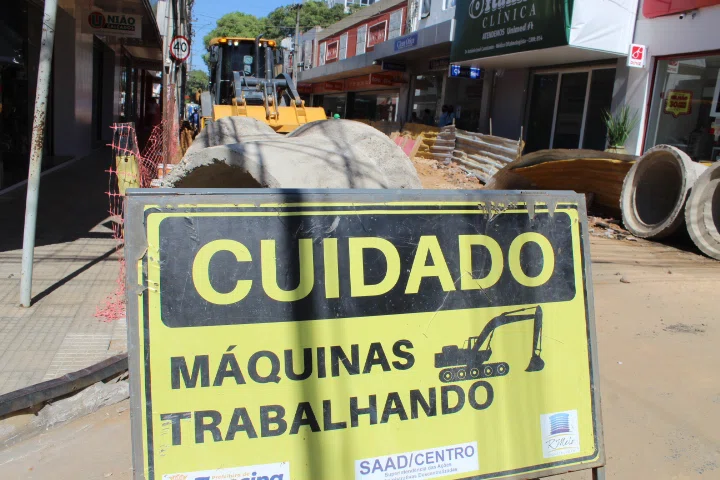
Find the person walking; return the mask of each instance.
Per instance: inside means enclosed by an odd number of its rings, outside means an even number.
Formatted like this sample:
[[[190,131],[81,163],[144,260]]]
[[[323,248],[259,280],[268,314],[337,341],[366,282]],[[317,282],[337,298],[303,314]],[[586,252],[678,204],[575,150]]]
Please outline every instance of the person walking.
[[[194,106],[193,112],[190,118],[190,121],[196,131],[199,127],[199,115],[198,108]]]

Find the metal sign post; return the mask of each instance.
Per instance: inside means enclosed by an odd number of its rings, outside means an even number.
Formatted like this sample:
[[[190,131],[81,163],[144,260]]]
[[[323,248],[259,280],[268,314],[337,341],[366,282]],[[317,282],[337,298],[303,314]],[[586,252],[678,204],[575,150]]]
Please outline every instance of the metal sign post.
[[[32,295],[32,283],[34,252],[40,179],[45,133],[45,124],[50,85],[57,7],[57,0],[45,0],[43,23],[34,113],[28,176],[22,258],[20,294],[20,304],[25,307],[30,307]]]
[[[133,450],[136,479],[161,480],[185,479],[260,478],[271,480],[527,478],[602,467],[604,458],[585,197],[571,192],[516,194],[506,192],[237,190],[208,193],[174,190],[129,190],[126,224],[128,313]]]

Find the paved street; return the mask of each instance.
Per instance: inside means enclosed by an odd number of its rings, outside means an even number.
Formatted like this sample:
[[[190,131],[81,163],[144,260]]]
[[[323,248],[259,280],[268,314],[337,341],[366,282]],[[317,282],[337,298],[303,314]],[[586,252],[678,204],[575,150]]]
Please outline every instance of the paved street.
[[[107,199],[105,193],[108,183],[106,170],[110,161],[110,149],[104,148],[63,168],[44,175],[41,180],[33,285],[33,305],[29,308],[19,307],[19,291],[23,221],[26,190],[22,187],[0,195],[0,324],[0,394],[5,393],[84,368],[126,349],[125,321],[108,322],[96,317],[97,307],[104,307],[106,298],[116,290],[119,271],[119,259],[115,251],[116,243],[108,226]]]
[[[607,464],[607,478],[620,480],[661,479],[714,479],[720,477],[720,391],[715,367],[720,363],[718,315],[715,293],[720,277],[716,262],[695,254],[654,243],[622,241],[593,237],[591,246],[600,368],[600,383]],[[69,480],[80,479],[132,479],[128,401],[124,401],[15,445],[0,453],[0,468],[8,478]],[[590,480],[591,474],[586,471],[558,476],[562,480]],[[86,455],[88,445],[93,445],[93,455]],[[66,462],[74,457],[84,461]],[[629,283],[619,282],[623,276]]]

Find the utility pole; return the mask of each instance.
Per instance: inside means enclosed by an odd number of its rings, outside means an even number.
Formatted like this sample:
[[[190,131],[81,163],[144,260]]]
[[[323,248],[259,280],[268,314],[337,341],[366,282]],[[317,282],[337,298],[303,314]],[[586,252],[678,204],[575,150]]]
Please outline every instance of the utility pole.
[[[297,86],[298,80],[298,68],[300,53],[300,14],[302,3],[296,4],[296,15],[295,38],[294,44],[293,63],[293,81]]]
[[[41,43],[37,82],[28,176],[21,271],[20,302],[23,307],[29,307],[31,303],[33,266],[40,178],[46,126],[45,127],[51,75],[57,8],[57,0],[45,0]]]

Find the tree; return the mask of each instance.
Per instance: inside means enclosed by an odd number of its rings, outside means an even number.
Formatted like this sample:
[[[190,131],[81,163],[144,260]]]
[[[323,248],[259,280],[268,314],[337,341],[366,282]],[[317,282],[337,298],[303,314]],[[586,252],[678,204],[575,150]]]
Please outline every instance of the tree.
[[[232,12],[223,16],[217,20],[216,27],[207,34],[203,39],[205,47],[207,48],[211,39],[218,37],[241,37],[254,38],[265,30],[265,19],[256,17],[254,15],[238,12]]]
[[[207,90],[208,86],[209,78],[207,73],[201,70],[191,70],[187,76],[187,90],[189,95],[194,99],[194,93],[199,89],[203,90]]]
[[[259,18],[249,14],[238,12],[229,13],[221,17],[217,22],[216,27],[203,37],[204,44],[207,49],[211,39],[218,37],[237,37],[254,38],[262,33],[268,39],[280,40],[285,37],[294,35],[296,19],[296,5],[287,5],[275,9],[266,17]],[[343,5],[339,3],[330,8],[325,1],[317,0],[310,0],[303,3],[300,12],[300,24],[302,33],[316,26],[326,27],[340,20],[346,16]],[[208,66],[208,53],[201,56]],[[353,5],[350,12],[356,11]]]
[[[330,8],[325,1],[311,0],[303,3],[300,12],[300,29],[304,32],[316,26],[320,26],[324,28],[340,20],[346,16],[343,5],[339,3]],[[265,19],[266,25],[265,33],[268,38],[279,40],[288,36],[294,35],[296,20],[296,10],[294,4],[277,8],[268,14],[267,18]]]

